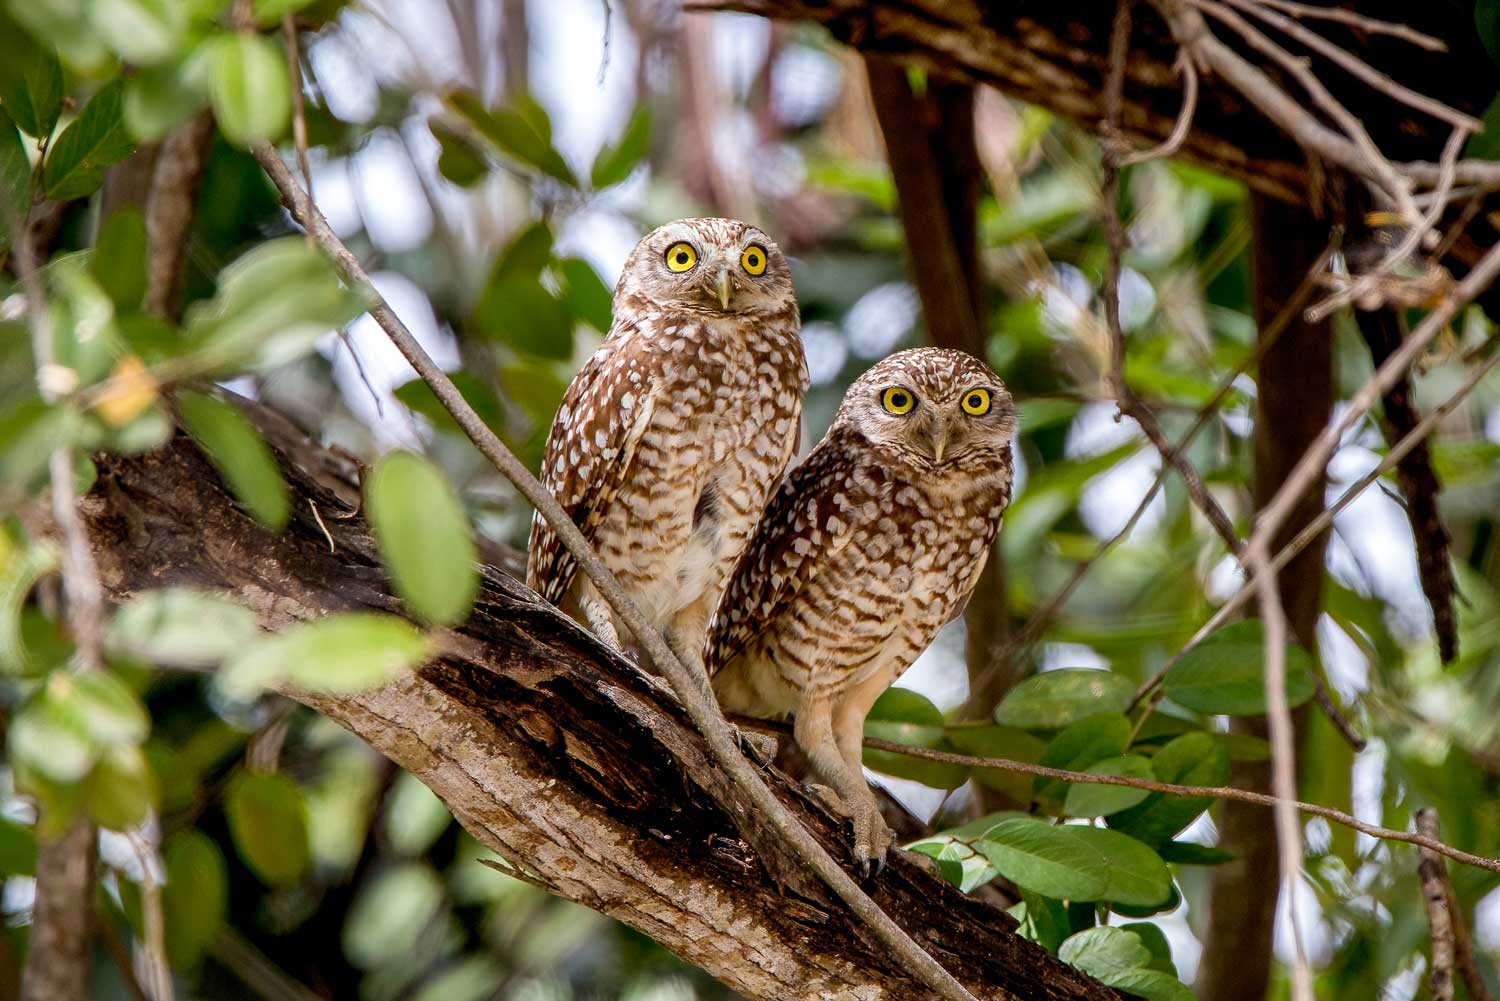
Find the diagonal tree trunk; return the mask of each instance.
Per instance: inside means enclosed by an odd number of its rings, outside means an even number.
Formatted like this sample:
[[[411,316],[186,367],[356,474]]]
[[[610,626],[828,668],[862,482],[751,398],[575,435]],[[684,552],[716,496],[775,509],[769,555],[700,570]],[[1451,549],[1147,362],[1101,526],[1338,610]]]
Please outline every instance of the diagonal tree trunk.
[[[292,690],[286,693],[351,730],[432,788],[473,835],[523,874],[552,892],[616,917],[748,996],[763,998],[927,998],[931,992],[904,974],[857,920],[804,869],[753,849],[760,835],[669,694],[508,576],[487,567],[482,595],[467,626],[446,636],[442,658],[380,689],[345,698]],[[239,509],[190,439],[180,436],[154,452],[134,457],[98,456],[99,480],[83,504],[106,591],[117,602],[149,588],[178,585],[229,593],[255,610],[268,628],[345,609],[397,610],[364,522],[327,482],[331,463],[312,473],[287,465],[299,515],[285,533],[269,534]],[[868,886],[878,903],[980,998],[1111,999],[1119,996],[1013,933],[1013,919],[944,883],[915,857],[896,852],[891,866]],[[832,851],[843,850],[840,828],[777,772],[773,786]],[[278,424],[261,422],[278,454],[317,458],[316,449]]]

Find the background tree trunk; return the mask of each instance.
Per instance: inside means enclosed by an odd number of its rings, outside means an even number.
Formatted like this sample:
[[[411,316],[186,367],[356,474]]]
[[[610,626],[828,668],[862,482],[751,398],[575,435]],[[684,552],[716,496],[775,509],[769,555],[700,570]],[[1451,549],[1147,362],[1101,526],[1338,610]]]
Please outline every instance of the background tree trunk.
[[[1237,861],[1213,868],[1209,922],[1196,985],[1200,1001],[1264,1001],[1269,980],[1273,929],[1278,893],[1277,839],[1264,811],[1233,801],[1225,803],[1219,817],[1220,847],[1239,856]],[[1333,402],[1331,332],[1327,323],[1308,324],[1298,312],[1260,362],[1254,441],[1255,465],[1254,496],[1257,509],[1269,501],[1308,446],[1326,425]],[[1254,297],[1257,328],[1263,333],[1295,293],[1325,245],[1327,224],[1303,210],[1258,194],[1252,196]],[[1277,579],[1290,630],[1311,645],[1320,611],[1326,534],[1291,561]],[[1272,544],[1273,551],[1284,545],[1324,508],[1322,482],[1305,495]],[[1269,762],[1236,762],[1230,783],[1243,788],[1270,791]],[[1235,728],[1265,738],[1265,718],[1234,718]],[[1298,722],[1306,710],[1293,713]]]

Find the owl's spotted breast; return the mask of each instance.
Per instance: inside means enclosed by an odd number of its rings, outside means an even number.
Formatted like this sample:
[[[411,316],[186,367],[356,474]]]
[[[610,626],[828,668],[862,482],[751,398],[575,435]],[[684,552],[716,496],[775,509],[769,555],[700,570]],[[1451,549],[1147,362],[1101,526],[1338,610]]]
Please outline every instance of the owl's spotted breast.
[[[797,309],[784,256],[762,232],[733,220],[684,220],[650,233],[631,253],[616,291],[614,324],[605,342],[570,385],[546,445],[542,477],[633,599],[682,657],[697,662],[710,613],[771,491],[796,448],[802,396],[807,384]],[[544,523],[536,520],[528,556],[528,581],[545,596],[583,619],[606,641],[617,644],[620,625]]]

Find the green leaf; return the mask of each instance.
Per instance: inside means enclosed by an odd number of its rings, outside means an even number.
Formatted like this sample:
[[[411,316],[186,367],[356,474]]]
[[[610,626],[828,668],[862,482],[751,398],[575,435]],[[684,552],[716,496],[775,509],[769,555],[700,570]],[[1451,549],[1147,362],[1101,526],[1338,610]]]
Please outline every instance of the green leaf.
[[[253,0],[252,7],[256,23],[262,27],[271,27],[279,24],[284,16],[295,13],[309,6],[314,0]]]
[[[198,830],[192,829],[169,836],[165,842],[162,856],[167,879],[161,895],[168,957],[172,968],[182,971],[193,969],[218,934],[227,914],[228,896],[227,868],[219,849],[209,837]]]
[[[0,212],[8,218],[24,219],[30,204],[30,188],[32,169],[20,132],[4,108],[0,105]],[[8,246],[12,227],[8,222],[0,226],[0,251]]]
[[[266,637],[225,665],[216,678],[229,696],[239,699],[253,697],[261,688],[285,681],[310,690],[331,694],[351,693],[379,686],[422,662],[430,654],[427,640],[407,622],[394,616],[368,612],[347,612],[293,625],[273,636]]]
[[[1122,970],[1098,978],[1107,985],[1137,996],[1147,1001],[1195,1001],[1193,992],[1174,976],[1151,969]]]
[[[176,400],[184,425],[224,478],[236,496],[262,524],[274,531],[281,531],[290,516],[290,493],[268,446],[247,419],[227,403],[197,391],[181,391]]]
[[[87,103],[78,117],[67,127],[50,147],[43,169],[43,189],[49,198],[60,201],[79,198],[93,193],[102,183],[105,170],[134,151],[135,141],[124,125],[122,114],[123,83],[119,80],[113,80],[100,89]]]
[[[366,307],[363,298],[342,286],[330,260],[300,237],[286,237],[261,243],[220,272],[218,292],[211,302],[195,304],[188,312],[184,326],[206,363],[231,369],[248,362],[261,371],[274,368],[309,353],[321,337],[357,316]]]
[[[367,513],[384,561],[391,574],[397,593],[421,618],[432,624],[454,625],[466,618],[480,587],[475,566],[478,556],[468,519],[445,474],[428,461],[408,451],[393,451],[381,457],[365,480],[364,490]]]
[[[109,627],[108,643],[111,650],[155,665],[189,667],[205,667],[214,665],[242,650],[261,635],[255,613],[232,600],[184,588],[168,588],[143,592],[119,610]]]
[[[385,809],[386,832],[392,849],[398,853],[409,856],[422,856],[453,820],[449,810],[429,788],[409,773],[403,771],[397,776]]]
[[[1041,945],[1054,955],[1072,930],[1067,905],[1061,901],[1021,889],[1021,903],[1011,912],[1020,922],[1017,932]]]
[[[558,262],[564,285],[563,299],[573,316],[602,332],[608,332],[612,323],[613,295],[589,263],[577,258],[568,258]]]
[[[1171,952],[1170,944],[1159,926],[1152,922],[1128,922],[1118,927],[1137,936],[1152,957],[1149,963],[1145,964],[1145,968],[1159,971],[1175,978],[1178,974]]]
[[[1218,865],[1236,860],[1239,856],[1216,847],[1201,845],[1196,843],[1172,840],[1158,847],[1158,852],[1162,859],[1169,863],[1188,865]]]
[[[144,220],[140,210],[132,206],[125,206],[114,212],[103,226],[89,259],[89,271],[118,309],[132,309],[141,305],[146,288],[146,236]]]
[[[54,675],[48,684],[76,710],[93,740],[102,745],[124,744],[133,745],[145,740],[150,732],[150,717],[136,693],[113,671],[94,670]]]
[[[428,866],[413,862],[385,869],[363,885],[350,908],[345,921],[342,940],[345,954],[356,967],[370,969],[388,964],[393,956],[405,955],[411,947],[413,929],[428,927],[443,899],[443,887],[436,873]]]
[[[90,818],[101,827],[119,831],[128,830],[143,822],[159,799],[158,786],[144,755],[139,747],[116,745],[103,753],[85,781],[85,807]]]
[[[1064,807],[1065,815],[1075,817],[1093,817],[1113,814],[1141,803],[1150,794],[1147,790],[1122,786],[1072,783],[1069,787]],[[1150,761],[1137,755],[1124,755],[1095,763],[1086,769],[1091,774],[1130,777],[1149,780],[1155,778]]]
[[[931,701],[917,692],[893,686],[878,698],[866,718],[865,732],[867,736],[920,747],[946,749],[943,715]],[[955,789],[968,779],[968,767],[920,759],[888,751],[864,749],[863,763],[874,771],[920,782],[933,788]]]
[[[487,284],[475,312],[475,323],[482,334],[535,357],[564,360],[572,356],[573,349],[573,320],[568,309],[536,277],[517,276]]]
[[[551,143],[550,122],[543,108],[531,98],[523,95],[509,107],[491,111],[484,108],[475,95],[463,91],[449,95],[448,105],[477,129],[479,133],[512,158],[538,170],[571,187],[578,187],[577,178]]]
[[[7,732],[9,757],[16,765],[30,768],[45,778],[61,783],[73,783],[83,778],[93,765],[97,749],[77,706],[65,697],[54,683],[50,682],[26,702],[11,721]],[[53,677],[62,681],[67,676],[60,672]]]
[[[88,6],[89,20],[98,36],[105,41],[127,62],[141,66],[155,65],[172,57],[183,42],[187,27],[186,6],[179,0],[91,0]]]
[[[1050,767],[1081,771],[1100,761],[1123,755],[1130,738],[1131,725],[1123,714],[1116,712],[1103,712],[1089,715],[1067,726],[1048,744],[1039,763]],[[1036,781],[1036,798],[1053,811],[1061,809],[1069,787],[1065,781],[1039,777]]]
[[[995,710],[996,721],[1002,724],[1033,729],[1062,728],[1092,713],[1124,710],[1135,690],[1129,679],[1108,671],[1088,669],[1063,669],[1043,673],[1028,679],[1010,691]]]
[[[1019,728],[990,725],[986,726],[949,726],[946,739],[958,750],[964,753],[983,757],[1002,758],[1028,763],[1037,763],[1047,747],[1041,740]],[[985,787],[1002,793],[1018,804],[1026,804],[1032,796],[1032,777],[1026,774],[990,768],[973,768],[971,773],[974,780]]]
[[[396,388],[394,394],[398,401],[431,422],[437,429],[456,434],[463,434],[455,420],[424,381],[416,378]],[[506,426],[505,414],[499,399],[491,388],[469,373],[460,370],[450,373],[450,377],[466,401],[489,427],[498,429]]]
[[[1101,899],[1109,888],[1109,874],[1106,861],[1099,851],[1078,839],[1075,828],[1056,826],[1031,818],[1012,818],[995,825],[974,845],[1002,875],[1019,886],[1052,897],[1080,900]]]
[[[1228,751],[1208,733],[1196,732],[1177,737],[1158,751],[1152,760],[1153,770],[1158,781],[1188,785],[1219,786],[1228,780],[1230,765]],[[1211,797],[1179,797],[1153,793],[1138,805],[1108,817],[1109,827],[1125,832],[1151,846],[1164,844],[1189,824],[1213,802]]]
[[[290,117],[291,87],[287,66],[281,49],[267,37],[249,33],[234,33],[215,40],[212,47],[213,72],[211,88],[212,105],[221,130],[227,139],[240,146],[273,141],[285,130]]]
[[[225,795],[225,812],[237,852],[262,881],[271,886],[285,887],[295,885],[306,869],[310,859],[306,806],[297,785],[284,774],[260,771],[241,771],[230,783]]]
[[[1118,831],[1084,826],[1071,826],[1066,829],[1103,856],[1106,861],[1108,887],[1096,898],[1138,907],[1149,907],[1163,903],[1172,895],[1173,885],[1170,871],[1158,855],[1147,845]]]
[[[451,128],[438,119],[429,119],[429,127],[439,146],[438,168],[443,177],[462,187],[471,187],[483,180],[489,174],[489,167],[482,152],[475,147],[466,136]]]
[[[213,66],[211,45],[204,45],[195,50],[184,60],[143,69],[127,79],[123,107],[124,119],[129,130],[141,141],[157,141],[201,109],[210,99]]]
[[[1247,619],[1213,632],[1174,665],[1162,682],[1166,696],[1181,705],[1206,714],[1260,715],[1266,712],[1264,670],[1264,629],[1259,619]],[[1302,647],[1288,643],[1286,650],[1286,695],[1291,706],[1299,705],[1312,696],[1315,686],[1311,658]]]
[[[626,179],[646,153],[651,131],[650,113],[644,105],[634,112],[617,144],[602,147],[594,160],[591,170],[591,185],[597,189],[611,186]]]
[[[51,453],[58,447],[75,443],[82,433],[82,422],[77,411],[66,405],[50,405],[36,397],[20,400],[10,411],[0,415],[0,497],[9,489],[26,492],[38,485],[45,472]]]
[[[62,109],[63,87],[62,68],[55,52],[48,46],[33,42],[6,18],[0,17],[0,29],[18,39],[19,45],[7,46],[0,63],[0,103],[23,132],[36,138],[44,138],[52,133]]]
[[[1067,938],[1058,949],[1058,958],[1097,979],[1119,971],[1146,967],[1152,960],[1152,954],[1135,934],[1117,927],[1104,926],[1086,929]]]
[[[30,829],[4,817],[0,817],[0,878],[16,875],[31,876],[35,874],[37,849],[35,835]]]

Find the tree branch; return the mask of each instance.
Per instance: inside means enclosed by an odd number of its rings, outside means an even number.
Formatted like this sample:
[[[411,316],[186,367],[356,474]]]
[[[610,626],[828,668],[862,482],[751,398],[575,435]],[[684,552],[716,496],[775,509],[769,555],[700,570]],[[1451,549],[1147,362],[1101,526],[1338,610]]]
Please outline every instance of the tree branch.
[[[482,592],[470,621],[450,636],[441,659],[382,688],[349,697],[286,692],[357,734],[432,788],[476,839],[562,896],[618,918],[749,997],[796,999],[871,994],[898,999],[935,997],[877,935],[803,866],[762,854],[743,837],[744,806],[685,713],[657,683],[505,574],[486,567]],[[132,457],[99,456],[100,477],[83,507],[109,598],[115,602],[161,586],[190,586],[231,596],[255,610],[267,628],[350,608],[398,611],[364,520],[326,484],[327,469],[306,470],[287,461],[316,447],[273,429],[267,434],[296,498],[293,522],[282,534],[269,533],[237,506],[197,447],[183,434],[154,452]],[[1116,995],[1012,932],[1012,919],[943,882],[917,857],[895,851],[890,867],[870,887],[876,901],[980,997],[1025,999],[1114,999]],[[826,849],[843,845],[839,825],[779,772],[759,771],[800,827]],[[325,512],[321,528],[311,512],[314,504]]]

